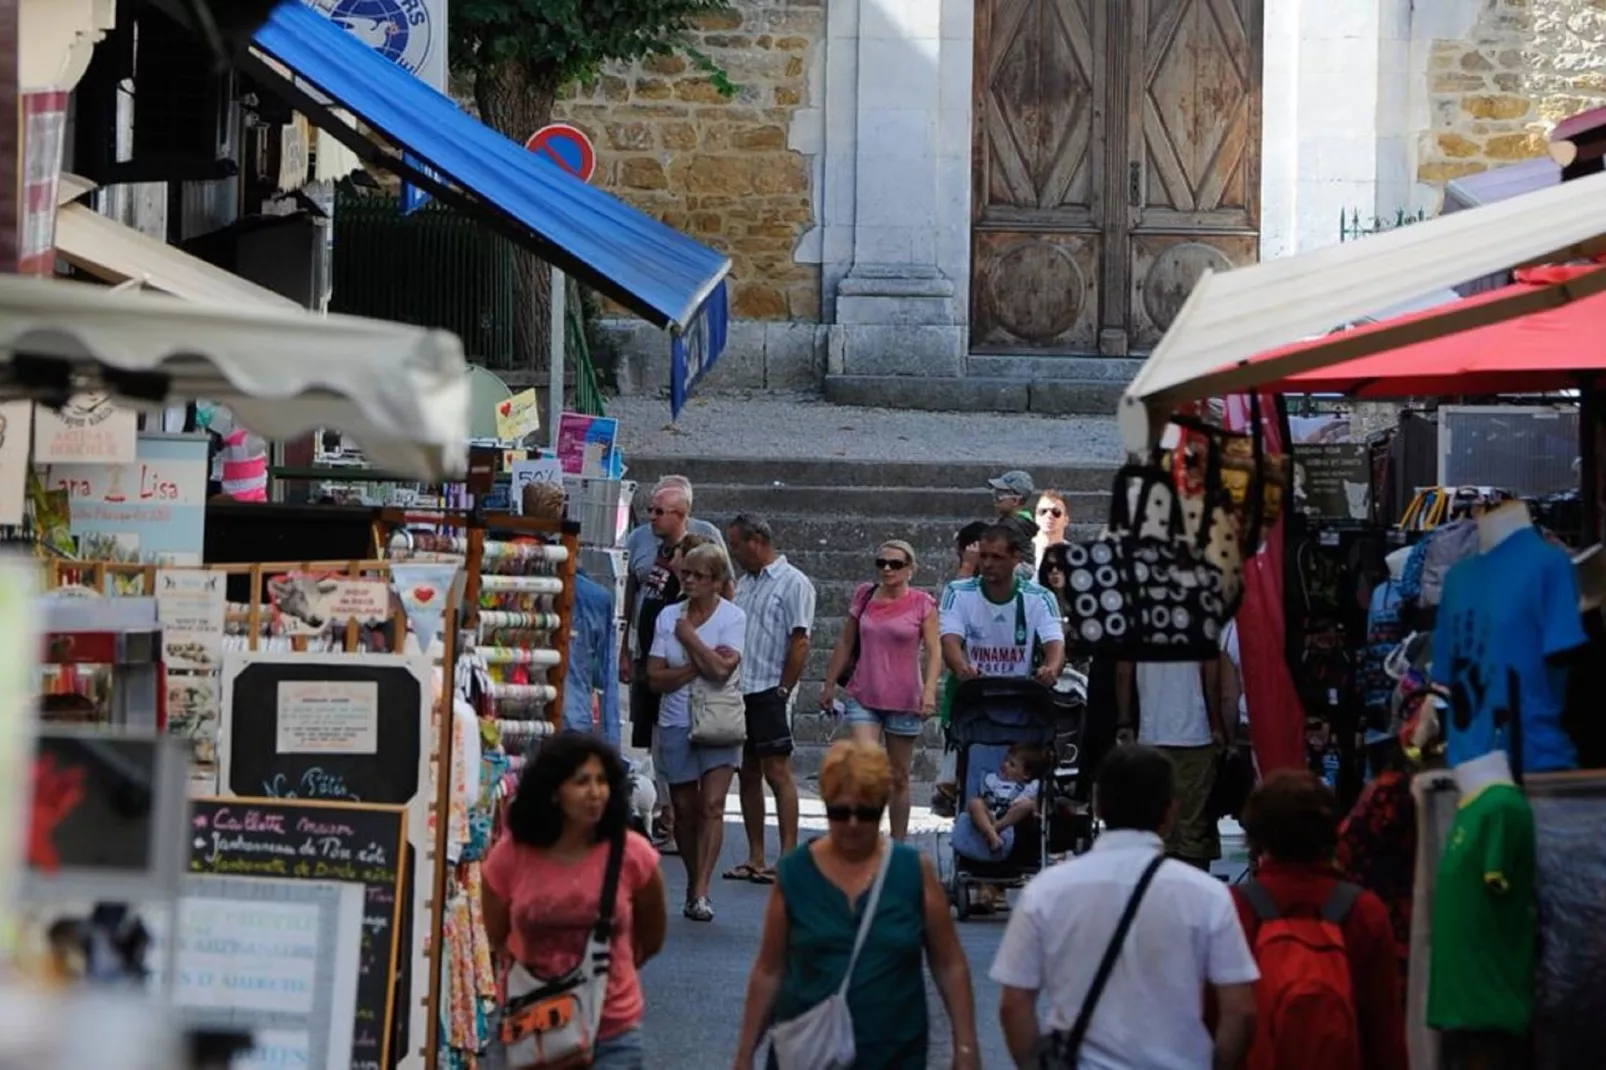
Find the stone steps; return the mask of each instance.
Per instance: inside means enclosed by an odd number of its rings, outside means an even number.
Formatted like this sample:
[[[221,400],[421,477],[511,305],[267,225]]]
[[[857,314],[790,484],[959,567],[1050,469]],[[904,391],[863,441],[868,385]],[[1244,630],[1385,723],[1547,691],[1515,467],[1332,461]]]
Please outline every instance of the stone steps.
[[[860,407],[910,409],[938,412],[980,411],[1071,416],[1114,416],[1125,388],[1122,382],[1102,379],[1025,379],[999,376],[933,377],[853,375],[827,375],[823,382],[824,397],[833,404]]]
[[[984,489],[987,481],[1012,465],[997,463],[943,463],[934,461],[784,460],[740,456],[656,457],[630,457],[629,477],[646,487],[666,474],[680,474],[691,480],[699,493],[705,485],[871,487]],[[1108,491],[1114,470],[1108,465],[1029,464],[1014,465],[1029,470],[1039,488],[1051,487],[1063,491]],[[842,432],[873,430],[844,426]]]
[[[694,485],[694,512],[703,517],[728,518],[743,510],[768,518],[779,515],[804,516],[827,515],[866,517],[889,514],[905,518],[955,520],[961,518],[984,519],[992,513],[993,494],[987,489],[934,488],[897,486],[849,487],[780,485],[748,486],[734,484]],[[1109,494],[1106,490],[1063,492],[1072,518],[1107,515]]]

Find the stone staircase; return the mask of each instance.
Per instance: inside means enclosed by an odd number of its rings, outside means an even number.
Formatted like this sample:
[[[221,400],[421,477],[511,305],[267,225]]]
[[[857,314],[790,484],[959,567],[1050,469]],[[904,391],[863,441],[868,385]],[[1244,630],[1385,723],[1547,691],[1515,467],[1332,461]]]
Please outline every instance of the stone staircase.
[[[826,747],[841,729],[834,716],[819,712],[818,699],[825,669],[856,585],[872,579],[874,550],[886,538],[908,540],[919,556],[915,584],[936,594],[954,573],[953,536],[963,524],[992,515],[991,495],[984,482],[1009,465],[996,464],[883,461],[836,461],[663,457],[637,454],[631,457],[630,477],[640,481],[643,493],[662,475],[679,472],[694,482],[694,515],[722,526],[742,509],[764,516],[775,530],[778,549],[815,582],[818,598],[811,654],[797,695],[794,716],[798,775],[813,777]],[[1040,488],[1052,488],[1067,496],[1076,536],[1092,535],[1106,519],[1113,466],[1096,464],[1069,466],[1019,464],[1031,472]],[[913,780],[932,780],[942,749],[936,722],[931,723],[917,752]]]

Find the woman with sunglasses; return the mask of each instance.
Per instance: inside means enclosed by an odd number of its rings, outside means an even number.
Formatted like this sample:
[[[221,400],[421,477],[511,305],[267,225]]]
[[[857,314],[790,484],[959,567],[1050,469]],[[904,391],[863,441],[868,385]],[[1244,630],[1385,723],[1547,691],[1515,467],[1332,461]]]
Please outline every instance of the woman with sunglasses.
[[[1041,568],[1048,547],[1064,543],[1070,518],[1067,501],[1059,491],[1045,490],[1039,495],[1034,512],[1034,520],[1038,530],[1033,541],[1037,567]]]
[[[927,1065],[927,1022],[924,975],[928,965],[953,1027],[953,1070],[976,1070],[980,1067],[969,966],[950,913],[947,898],[930,859],[914,847],[882,839],[879,827],[891,793],[892,771],[884,750],[859,739],[834,743],[821,765],[819,784],[828,819],[828,833],[782,858],[767,909],[760,947],[749,978],[747,998],[733,1070],[752,1070],[756,1048],[770,1023],[795,1019],[838,991],[845,978],[856,1049],[855,1066],[868,1070],[923,1070]],[[891,852],[877,906],[850,978],[847,974],[860,923],[886,852]]]
[[[936,603],[929,593],[909,586],[917,563],[912,546],[903,540],[890,540],[880,545],[874,562],[879,582],[862,584],[855,591],[825,675],[819,703],[827,712],[834,707],[838,683],[845,683],[844,717],[856,740],[884,745],[891,765],[890,827],[894,840],[903,841],[907,834],[911,805],[909,780],[913,751],[926,719],[936,712],[942,662]]]
[[[691,741],[690,688],[696,678],[723,685],[738,670],[745,642],[746,618],[742,610],[719,594],[731,575],[729,560],[718,545],[702,545],[684,555],[679,575],[686,600],[666,607],[658,617],[646,669],[651,689],[662,695],[658,718],[658,768],[669,786],[674,815],[674,833],[688,877],[684,916],[695,921],[712,922],[714,913],[709,894],[710,881],[722,848],[725,800],[741,754],[741,746],[700,745]]]

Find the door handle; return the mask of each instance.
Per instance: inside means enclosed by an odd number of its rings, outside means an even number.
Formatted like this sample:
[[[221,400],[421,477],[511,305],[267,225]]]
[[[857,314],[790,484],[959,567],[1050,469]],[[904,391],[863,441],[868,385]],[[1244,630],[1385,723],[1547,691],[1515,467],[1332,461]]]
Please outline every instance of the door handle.
[[[1142,188],[1143,168],[1141,162],[1134,161],[1129,164],[1129,205],[1135,209],[1142,206]]]

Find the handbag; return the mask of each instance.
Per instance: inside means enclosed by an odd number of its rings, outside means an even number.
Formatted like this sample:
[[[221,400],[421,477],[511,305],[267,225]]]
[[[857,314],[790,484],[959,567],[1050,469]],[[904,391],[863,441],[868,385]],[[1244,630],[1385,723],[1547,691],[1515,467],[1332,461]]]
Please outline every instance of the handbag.
[[[1142,901],[1154,877],[1166,858],[1162,852],[1149,863],[1140,877],[1119,920],[1071,1030],[1051,1033],[1040,1042],[1035,1063],[1037,1070],[1077,1070],[1080,1054],[1093,1014],[1107,984]]]
[[[510,966],[506,978],[506,999],[499,1028],[509,1070],[575,1070],[592,1065],[611,966],[613,921],[624,852],[623,835],[611,843],[600,900],[598,921],[589,935],[579,964],[557,978],[542,978],[517,961]]]
[[[880,584],[873,584],[861,598],[855,599],[850,609],[851,614],[857,623],[854,640],[848,662],[835,681],[839,687],[846,687],[851,680],[861,656],[862,646],[862,617]]]
[[[884,842],[881,864],[871,888],[844,977],[836,991],[807,1011],[792,1019],[772,1025],[770,1032],[771,1049],[779,1070],[851,1070],[857,1060],[852,1017],[847,998],[855,966],[877,912],[880,896],[897,845]]]
[[[716,684],[699,676],[689,686],[689,702],[691,725],[689,739],[694,744],[704,746],[729,746],[742,744],[746,738],[746,707],[740,684],[740,667],[722,684]]]

